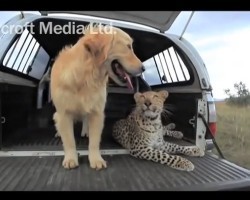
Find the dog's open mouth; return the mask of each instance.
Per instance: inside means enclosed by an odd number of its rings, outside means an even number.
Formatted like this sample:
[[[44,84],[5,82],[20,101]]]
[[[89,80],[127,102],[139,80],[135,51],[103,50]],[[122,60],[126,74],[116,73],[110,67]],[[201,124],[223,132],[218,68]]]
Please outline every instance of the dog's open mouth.
[[[130,76],[125,70],[123,66],[116,60],[114,60],[111,64],[112,69],[114,73],[119,79],[122,83],[125,83],[127,87],[131,90],[133,90],[133,87]]]

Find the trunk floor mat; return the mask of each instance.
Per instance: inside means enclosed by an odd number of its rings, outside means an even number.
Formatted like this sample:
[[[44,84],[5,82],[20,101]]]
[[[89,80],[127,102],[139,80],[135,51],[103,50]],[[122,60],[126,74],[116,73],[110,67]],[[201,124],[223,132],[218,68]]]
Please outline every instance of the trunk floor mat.
[[[178,171],[163,165],[149,161],[136,159],[128,155],[124,155],[104,156],[108,163],[108,169],[97,171],[90,168],[87,156],[79,156],[79,162],[80,166],[76,169],[70,170],[65,170],[61,165],[63,157],[59,156],[52,157],[0,157],[0,191],[78,191],[123,191],[172,190],[225,190],[234,188],[235,186],[242,187],[250,185],[250,171],[243,168],[238,167],[233,164],[208,154],[201,158],[188,158],[195,164],[195,170],[191,172]]]

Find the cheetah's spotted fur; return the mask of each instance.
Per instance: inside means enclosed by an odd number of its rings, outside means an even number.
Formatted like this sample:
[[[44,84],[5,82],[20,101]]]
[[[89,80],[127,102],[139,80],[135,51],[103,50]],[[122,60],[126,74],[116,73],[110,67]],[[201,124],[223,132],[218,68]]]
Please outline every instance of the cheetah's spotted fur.
[[[172,123],[166,126],[163,126],[161,120],[161,112],[162,114],[165,99],[168,97],[168,92],[164,91],[156,92],[151,91],[143,93],[136,93],[134,96],[136,103],[136,107],[134,111],[125,119],[120,120],[115,123],[113,127],[113,136],[117,142],[121,144],[125,148],[129,150],[131,155],[135,157],[165,164],[173,168],[180,170],[191,171],[194,169],[194,165],[188,160],[180,156],[176,155],[170,155],[178,153],[190,156],[203,156],[204,152],[195,146],[182,146],[164,141],[163,135],[166,135],[181,139],[183,136],[182,132],[170,130],[175,128],[175,124]]]

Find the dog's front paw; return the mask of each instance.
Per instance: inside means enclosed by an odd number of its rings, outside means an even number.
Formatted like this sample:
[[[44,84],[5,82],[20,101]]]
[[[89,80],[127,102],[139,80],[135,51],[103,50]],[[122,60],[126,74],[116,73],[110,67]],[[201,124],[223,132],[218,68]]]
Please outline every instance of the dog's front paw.
[[[65,169],[71,169],[75,168],[79,166],[78,159],[77,155],[69,154],[70,155],[65,155],[64,159],[62,164]]]
[[[89,155],[89,157],[90,167],[94,169],[99,170],[103,168],[107,168],[107,164],[105,160],[100,156],[102,155]]]

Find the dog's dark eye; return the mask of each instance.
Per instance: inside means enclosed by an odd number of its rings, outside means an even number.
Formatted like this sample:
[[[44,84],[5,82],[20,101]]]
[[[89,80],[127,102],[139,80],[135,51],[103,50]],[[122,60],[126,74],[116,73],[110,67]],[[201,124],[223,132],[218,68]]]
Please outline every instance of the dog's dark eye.
[[[132,49],[132,46],[129,44],[127,45],[129,49]]]
[[[153,98],[158,98],[159,96],[158,95],[154,95]]]

